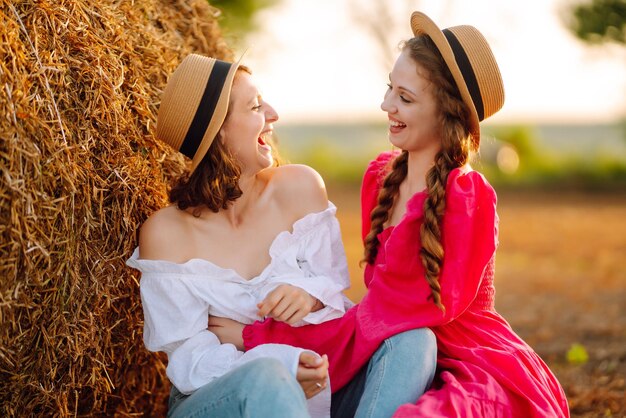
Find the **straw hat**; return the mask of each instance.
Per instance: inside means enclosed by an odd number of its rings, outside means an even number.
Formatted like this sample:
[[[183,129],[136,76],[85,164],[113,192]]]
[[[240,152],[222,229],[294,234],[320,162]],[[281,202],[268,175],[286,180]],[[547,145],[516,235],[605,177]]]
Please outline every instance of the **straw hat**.
[[[192,160],[191,172],[193,172],[206,153],[222,125],[226,117],[233,80],[241,59],[235,63],[230,63],[192,53],[185,58],[170,77],[163,94],[157,117],[156,137]]]
[[[431,38],[438,49],[451,72],[461,94],[462,99],[471,111],[470,128],[476,148],[478,147],[480,136],[479,122],[493,115],[504,105],[504,88],[500,72],[492,52],[485,38],[476,28],[466,25],[456,26],[441,30],[431,19],[421,12],[414,12],[411,16],[411,27],[415,36],[426,34]]]

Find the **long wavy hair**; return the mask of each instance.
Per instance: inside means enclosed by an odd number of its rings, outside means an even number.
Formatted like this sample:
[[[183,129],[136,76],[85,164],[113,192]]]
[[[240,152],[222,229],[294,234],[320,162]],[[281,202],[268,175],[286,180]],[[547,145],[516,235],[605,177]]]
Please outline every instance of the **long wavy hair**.
[[[431,299],[445,313],[445,308],[441,301],[441,290],[439,279],[444,257],[444,249],[441,242],[441,226],[445,208],[445,194],[448,175],[453,169],[465,165],[470,157],[470,151],[474,151],[469,128],[469,110],[462,100],[453,78],[441,55],[428,35],[422,35],[406,41],[402,47],[402,51],[408,51],[411,57],[417,63],[420,74],[432,83],[434,99],[438,108],[441,138],[441,149],[435,157],[434,165],[426,174],[427,197],[424,203],[424,214],[420,232],[421,248],[419,254],[431,292]],[[401,184],[407,176],[408,152],[404,151],[391,161],[390,171],[383,180],[383,185],[378,195],[377,205],[371,213],[371,228],[365,240],[365,248],[364,261],[370,264],[374,264],[378,251],[379,242],[377,236],[383,229],[393,208]]]
[[[199,216],[201,207],[206,207],[215,212],[228,207],[229,203],[238,199],[243,193],[239,186],[239,181],[242,171],[238,161],[220,139],[219,133],[213,141],[206,154],[198,165],[193,173],[187,172],[175,179],[169,191],[169,201],[182,210],[193,208],[192,215]],[[271,146],[275,166],[282,163],[274,141],[267,139]],[[252,75],[251,70],[246,66],[240,65],[236,73],[245,72]],[[226,118],[230,115],[232,101],[231,99]]]

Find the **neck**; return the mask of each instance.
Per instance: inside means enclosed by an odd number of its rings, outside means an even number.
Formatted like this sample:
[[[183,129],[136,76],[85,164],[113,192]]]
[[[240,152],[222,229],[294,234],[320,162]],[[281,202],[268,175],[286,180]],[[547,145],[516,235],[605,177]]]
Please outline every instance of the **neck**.
[[[407,176],[403,182],[403,186],[410,195],[423,191],[427,187],[426,178],[427,174],[434,164],[435,157],[439,149],[435,149],[431,150],[422,150],[414,152],[409,152],[407,167]]]
[[[240,225],[246,217],[254,203],[257,202],[262,189],[262,180],[256,175],[242,175],[239,180],[239,186],[243,194],[236,200],[230,203],[226,209],[222,211],[231,225],[236,226]]]

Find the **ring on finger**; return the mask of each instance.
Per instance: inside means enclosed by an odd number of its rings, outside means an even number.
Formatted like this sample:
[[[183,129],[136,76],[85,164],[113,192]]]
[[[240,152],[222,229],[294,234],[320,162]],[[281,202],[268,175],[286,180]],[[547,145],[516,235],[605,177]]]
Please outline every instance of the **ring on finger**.
[[[315,383],[317,387],[321,389],[323,386],[321,383],[317,382]]]

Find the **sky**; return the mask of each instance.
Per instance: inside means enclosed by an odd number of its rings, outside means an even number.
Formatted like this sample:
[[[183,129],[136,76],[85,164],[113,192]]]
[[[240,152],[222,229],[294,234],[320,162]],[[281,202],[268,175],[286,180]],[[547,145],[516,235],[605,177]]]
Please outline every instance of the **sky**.
[[[473,25],[485,35],[499,64],[505,85],[506,100],[503,109],[489,120],[494,123],[553,122],[608,122],[626,115],[626,48],[617,46],[591,48],[577,40],[566,30],[559,14],[567,0],[528,0],[524,2],[485,0],[382,0],[393,22],[386,24],[387,36],[394,40],[387,50],[397,57],[397,43],[411,36],[409,21],[411,11],[420,10],[433,19],[441,28],[463,24]],[[385,63],[383,50],[375,41],[371,31],[358,18],[381,16],[373,7],[375,0],[279,0],[277,5],[258,13],[259,30],[240,43],[248,49],[243,62],[251,67],[265,99],[278,110],[283,123],[372,120],[387,120],[379,107],[386,88],[390,64]]]

